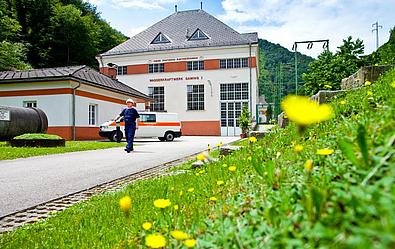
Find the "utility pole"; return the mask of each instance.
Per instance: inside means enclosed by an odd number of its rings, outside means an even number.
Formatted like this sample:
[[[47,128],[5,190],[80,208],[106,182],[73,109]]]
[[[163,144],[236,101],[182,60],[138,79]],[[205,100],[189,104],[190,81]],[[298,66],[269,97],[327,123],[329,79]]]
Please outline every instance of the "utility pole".
[[[379,28],[383,28],[383,26],[379,25],[378,21],[376,21],[373,25],[372,23],[372,27],[374,27],[374,29],[372,29],[372,32],[376,32],[376,50],[378,49],[379,45]]]

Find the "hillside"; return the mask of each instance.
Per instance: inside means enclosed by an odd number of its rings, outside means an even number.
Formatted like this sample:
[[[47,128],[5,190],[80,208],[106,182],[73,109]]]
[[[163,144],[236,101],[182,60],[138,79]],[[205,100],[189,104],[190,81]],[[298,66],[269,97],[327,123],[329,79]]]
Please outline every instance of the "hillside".
[[[279,94],[281,98],[286,95],[295,91],[295,86],[294,53],[278,44],[273,43],[264,39],[260,39],[259,42],[261,66],[264,65],[260,70],[261,76],[259,80],[260,95],[265,95],[266,101],[270,103],[277,102],[277,97]],[[302,82],[301,74],[307,70],[308,64],[314,60],[313,58],[305,55],[298,52],[298,73],[299,77],[297,81]],[[282,78],[280,75],[280,63],[282,68],[281,72]],[[281,91],[279,91],[280,87],[280,83],[282,83]]]
[[[105,51],[123,42],[126,38],[123,34],[111,27],[106,21],[101,18],[94,5],[82,0],[44,0],[40,1],[24,0],[12,1],[4,0],[0,0],[0,70],[25,69],[31,67],[36,68],[75,65],[79,65],[84,64],[96,68],[98,67],[95,57],[97,54]]]

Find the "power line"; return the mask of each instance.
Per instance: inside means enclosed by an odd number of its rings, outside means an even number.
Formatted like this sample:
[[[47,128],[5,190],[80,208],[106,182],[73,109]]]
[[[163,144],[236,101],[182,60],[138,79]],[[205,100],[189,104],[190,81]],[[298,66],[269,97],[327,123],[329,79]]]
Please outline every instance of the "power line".
[[[372,27],[376,27],[373,29],[372,28],[372,32],[376,32],[376,50],[378,49],[379,45],[379,28],[383,28],[383,26],[379,25],[378,21],[376,21],[373,25],[372,23]]]

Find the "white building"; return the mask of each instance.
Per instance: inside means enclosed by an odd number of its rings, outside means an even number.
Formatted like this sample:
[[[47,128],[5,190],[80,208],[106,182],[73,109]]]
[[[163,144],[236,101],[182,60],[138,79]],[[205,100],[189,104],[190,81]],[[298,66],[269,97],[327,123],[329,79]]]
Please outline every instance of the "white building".
[[[48,133],[52,134],[56,134],[68,140],[75,139],[79,140],[102,139],[99,135],[99,128],[100,124],[113,118],[125,107],[125,100],[128,98],[134,98],[145,110],[145,106],[149,109],[149,97],[142,93],[120,82],[98,72],[86,66],[74,66],[72,67],[66,67],[28,70],[22,71],[10,71],[0,72],[0,105],[22,107],[37,107],[43,110],[47,114],[49,124]]]
[[[227,135],[231,136],[240,134],[237,119],[241,112],[242,105],[247,104],[254,118],[256,111],[258,69],[258,40],[257,33],[240,34],[214,17],[202,10],[179,11],[160,21],[116,47],[102,54],[97,57],[101,72],[117,78],[132,87],[147,94],[155,100],[150,107],[152,111],[178,112],[182,123],[182,135]]]

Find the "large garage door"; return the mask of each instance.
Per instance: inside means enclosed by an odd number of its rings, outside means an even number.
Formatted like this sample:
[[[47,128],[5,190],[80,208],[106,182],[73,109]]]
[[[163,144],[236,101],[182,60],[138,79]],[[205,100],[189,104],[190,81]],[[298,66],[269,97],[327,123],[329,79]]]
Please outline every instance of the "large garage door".
[[[221,136],[236,136],[240,135],[241,131],[239,124],[238,119],[241,114],[242,109],[243,105],[248,105],[249,96],[248,83],[224,83],[220,85],[220,98],[221,120]]]

